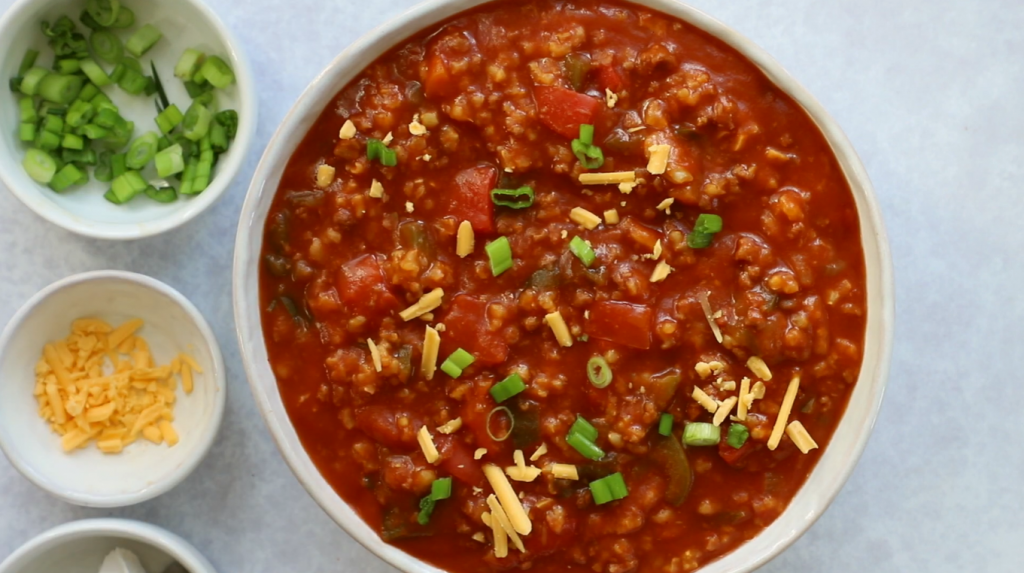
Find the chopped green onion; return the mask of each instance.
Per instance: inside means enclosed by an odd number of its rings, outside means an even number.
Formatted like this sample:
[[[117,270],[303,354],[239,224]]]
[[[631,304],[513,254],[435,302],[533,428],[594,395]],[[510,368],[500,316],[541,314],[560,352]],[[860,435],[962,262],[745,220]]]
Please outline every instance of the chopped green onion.
[[[226,151],[229,144],[225,128],[218,121],[214,120],[210,125],[209,138],[212,149],[217,153],[222,153]]]
[[[707,233],[691,232],[687,237],[687,243],[689,247],[694,249],[707,248],[711,243],[714,235]]]
[[[23,94],[31,96],[36,95],[44,78],[50,75],[50,71],[40,67],[32,67],[22,75],[22,81],[19,89]]]
[[[81,64],[78,60],[70,58],[65,59],[59,59],[54,62],[54,69],[57,73],[70,75],[81,71]]]
[[[64,120],[59,115],[51,114],[47,114],[43,119],[40,126],[43,131],[58,134],[63,133],[64,125]]]
[[[128,69],[123,61],[115,65],[115,66],[110,73],[109,76],[112,82],[116,83],[120,83]]]
[[[430,496],[436,501],[450,498],[452,490],[452,477],[447,477],[445,478],[439,478],[432,483],[431,492]]]
[[[218,89],[223,89],[235,82],[235,76],[229,65],[221,58],[217,56],[208,56],[202,64],[198,72],[205,80]]]
[[[689,446],[709,446],[718,444],[721,437],[721,428],[710,423],[698,422],[692,422],[685,426],[683,434],[683,442]]]
[[[436,502],[431,496],[427,495],[420,500],[419,509],[417,516],[417,522],[421,525],[428,525],[431,516],[436,505]]]
[[[598,439],[598,430],[584,418],[578,414],[577,417],[570,429],[570,434],[575,433],[580,435],[589,441],[594,442]]]
[[[93,117],[95,113],[95,108],[87,101],[77,100],[71,104],[65,117],[66,123],[73,127],[81,127],[88,123]]]
[[[139,172],[130,170],[114,179],[111,185],[111,191],[121,204],[125,203],[144,191],[148,185]]]
[[[721,231],[723,227],[723,222],[720,216],[712,214],[700,214],[697,219],[694,226],[694,231],[713,234]]]
[[[132,142],[126,155],[126,165],[129,169],[136,170],[141,170],[156,156],[159,137],[155,132],[147,132]]]
[[[155,157],[155,164],[159,178],[166,178],[184,171],[185,165],[182,146],[178,144],[175,144],[157,153]]]
[[[237,133],[239,118],[237,111],[229,109],[216,113],[215,120],[223,126],[224,126],[228,139],[234,139]]]
[[[749,431],[747,427],[742,424],[736,423],[731,424],[727,433],[726,442],[732,447],[736,449],[743,447],[749,437]]]
[[[59,193],[68,189],[72,186],[78,183],[82,176],[83,172],[72,163],[68,163],[58,171],[57,171],[50,183],[50,188]]]
[[[88,77],[91,83],[97,86],[102,87],[112,84],[113,82],[103,69],[94,61],[91,59],[83,59],[80,63],[83,73]]]
[[[628,496],[628,491],[623,477],[621,473],[617,472],[608,476],[591,482],[589,485],[595,504],[601,505],[613,501],[622,499]]]
[[[593,264],[596,259],[596,253],[592,247],[583,239],[576,235],[570,242],[569,246],[572,253],[582,262],[584,266],[589,267]]]
[[[382,153],[380,160],[380,163],[385,166],[397,166],[397,155],[395,151],[391,149],[385,149]]]
[[[490,192],[492,201],[496,205],[509,207],[515,209],[521,209],[530,207],[533,204],[535,196],[533,189],[528,186],[523,186],[517,189],[494,189]]]
[[[604,165],[604,158],[602,150],[593,144],[594,132],[594,126],[589,124],[581,124],[579,131],[580,137],[571,141],[571,149],[581,164],[587,169],[597,169]]]
[[[199,84],[193,81],[185,81],[184,85],[189,97],[194,99],[215,89],[210,84]]]
[[[397,157],[394,151],[387,148],[381,140],[371,138],[367,140],[367,157],[370,161],[377,160],[383,165],[388,166],[395,166],[397,163]]]
[[[100,59],[110,64],[115,65],[123,60],[124,55],[122,42],[116,35],[107,30],[96,30],[90,35],[89,42],[93,52]]]
[[[199,193],[193,191],[193,186],[195,179],[195,175],[198,168],[198,158],[193,157],[188,160],[181,179],[181,185],[179,191],[181,195],[191,195]]]
[[[198,71],[205,57],[204,53],[191,48],[185,50],[180,57],[174,69],[174,75],[183,81],[187,82],[191,82],[195,73]]]
[[[39,117],[32,97],[26,96],[19,99],[19,118],[22,123],[33,123],[38,121]]]
[[[104,128],[110,129],[123,120],[117,111],[109,108],[104,108],[99,110],[93,120],[93,123]]]
[[[491,439],[497,442],[501,442],[507,440],[512,433],[515,426],[515,420],[510,409],[505,406],[497,406],[488,413],[485,424],[485,428],[488,435]],[[500,411],[503,412],[508,416],[510,423],[507,433],[499,438],[492,433],[490,428],[491,424],[491,419],[495,413]]]
[[[98,140],[109,136],[109,130],[93,123],[85,124],[81,129],[81,135],[91,140]]]
[[[215,159],[213,151],[209,146],[209,139],[204,137],[203,144],[204,148],[201,153],[199,161],[192,184],[191,193],[196,194],[207,188],[212,177],[212,171]]]
[[[53,151],[59,148],[61,140],[61,136],[56,133],[44,130],[39,130],[37,133],[37,137],[34,143],[36,147],[46,151]]]
[[[21,85],[23,81],[23,76],[15,76],[10,78],[9,79],[9,90],[13,93],[19,93],[21,90]]]
[[[37,126],[35,123],[27,122],[22,122],[19,127],[19,140],[26,143],[34,141],[37,135]]]
[[[600,356],[595,356],[590,358],[587,364],[587,375],[592,385],[599,389],[607,387],[612,382],[613,376],[612,370],[606,360]]]
[[[175,104],[171,104],[156,116],[155,121],[158,127],[163,134],[168,134],[183,121],[184,116],[180,110]]]
[[[183,135],[188,139],[192,141],[198,141],[204,138],[209,130],[210,123],[213,117],[209,110],[203,105],[196,102],[193,102],[184,115],[182,123]]]
[[[88,0],[86,7],[87,13],[101,26],[108,27],[114,24],[117,20],[119,11],[121,7],[119,0]]]
[[[65,133],[62,140],[61,147],[67,149],[82,150],[85,145],[83,138],[72,133]]]
[[[501,403],[514,396],[524,391],[526,387],[521,377],[518,373],[513,373],[500,382],[492,386],[489,391],[491,395],[497,403]]]
[[[28,175],[35,181],[41,184],[49,184],[52,180],[57,171],[57,163],[53,157],[48,153],[40,149],[30,148],[26,152],[22,164]]]
[[[122,5],[117,14],[117,20],[109,27],[122,29],[127,28],[133,25],[135,21],[135,16],[133,11],[126,6]]]
[[[574,448],[579,453],[586,458],[593,460],[599,460],[604,457],[605,452],[591,440],[579,433],[570,432],[566,438],[567,444]]]
[[[146,24],[134,32],[125,45],[125,49],[134,56],[140,57],[151,49],[162,37],[162,32],[151,24]]]
[[[155,201],[162,203],[169,203],[173,202],[178,198],[174,188],[170,186],[156,187],[150,185],[144,190],[144,194]]]
[[[149,83],[149,79],[139,71],[135,69],[127,63],[135,60],[127,59],[115,68],[115,73],[118,67],[123,67],[123,72],[119,80],[116,80],[117,85],[124,91],[132,95],[140,95],[145,91]],[[113,73],[111,78],[113,81]]]
[[[91,101],[96,95],[100,93],[99,87],[92,83],[88,83],[83,86],[82,90],[79,94],[78,99],[85,103],[91,103]]]
[[[71,162],[87,165],[95,165],[97,161],[97,155],[94,149],[86,148],[82,150],[66,149],[61,150],[61,160],[66,163]]]
[[[75,100],[85,83],[81,76],[63,76],[59,74],[51,74],[44,78],[39,84],[39,95],[43,100],[64,105],[68,104]]]
[[[507,237],[503,236],[485,245],[485,250],[489,258],[493,277],[496,277],[513,267],[513,261],[511,247]]]
[[[20,62],[18,74],[20,76],[24,76],[27,71],[33,67],[39,55],[39,51],[32,49],[28,49]]]
[[[463,349],[458,347],[442,364],[440,369],[453,378],[458,378],[466,368],[475,361],[475,357]]]
[[[659,420],[658,431],[662,436],[670,436],[672,431],[674,420],[672,415],[668,413],[662,413]]]
[[[593,144],[594,132],[595,130],[593,124],[581,124],[579,128],[579,140],[585,145],[589,146]]]
[[[117,178],[127,172],[126,159],[126,155],[123,153],[116,153],[111,158],[111,169],[113,178]]]
[[[94,177],[99,181],[108,183],[112,181],[113,178],[111,160],[112,162],[112,152],[108,151],[104,151],[99,154],[96,166],[93,173]]]

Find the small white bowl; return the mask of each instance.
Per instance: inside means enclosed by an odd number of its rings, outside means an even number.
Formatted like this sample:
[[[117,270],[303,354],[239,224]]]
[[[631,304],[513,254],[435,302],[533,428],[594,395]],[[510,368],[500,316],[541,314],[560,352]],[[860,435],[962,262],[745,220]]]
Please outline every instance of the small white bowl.
[[[241,352],[249,382],[260,410],[282,454],[301,483],[328,514],[355,539],[396,568],[409,573],[442,573],[439,568],[421,561],[384,541],[335,491],[318,470],[299,439],[282,399],[269,361],[261,324],[259,289],[260,254],[267,215],[290,157],[322,112],[339,91],[371,63],[401,41],[430,26],[482,4],[489,0],[427,0],[370,32],[344,50],[304,91],[271,139],[256,170],[241,212],[236,241],[233,275],[234,311]],[[820,103],[765,51],[749,39],[706,14],[676,0],[632,0],[638,4],[680,18],[728,44],[760,68],[771,81],[803,107],[828,141],[848,182],[857,206],[866,267],[868,317],[860,376],[841,421],[812,473],[781,515],[765,529],[724,556],[700,568],[701,573],[746,573],[763,565],[798,539],[825,511],[852,472],[865,447],[878,414],[887,380],[893,339],[894,291],[891,256],[881,213],[868,176],[850,141]]]
[[[81,520],[58,526],[35,537],[18,549],[0,564],[0,573],[95,573],[99,568],[105,556],[115,548],[124,548],[136,554],[148,573],[162,573],[166,567],[175,561],[182,565],[191,573],[217,573],[211,563],[184,539],[159,527],[138,521],[113,518]]]
[[[129,0],[125,3],[136,13],[136,26],[150,22],[163,32],[163,38],[139,60],[148,71],[150,60],[156,62],[169,99],[184,112],[191,101],[182,84],[173,74],[173,67],[184,50],[193,47],[225,58],[234,70],[237,84],[217,91],[218,109],[235,109],[239,114],[239,128],[232,146],[219,159],[209,188],[194,197],[181,197],[173,203],[161,204],[142,196],[124,205],[115,205],[102,198],[110,184],[95,181],[59,194],[31,179],[22,166],[25,148],[17,139],[18,121],[17,99],[5,97],[0,105],[0,178],[16,197],[44,219],[79,235],[112,240],[129,240],[155,235],[184,224],[212,205],[228,188],[238,173],[252,144],[257,120],[257,104],[252,74],[238,43],[208,6],[200,0],[179,0],[172,2],[152,0]],[[40,29],[41,20],[53,21],[62,14],[73,18],[81,31],[89,31],[76,21],[85,4],[85,0],[20,0],[0,18],[0,78],[15,77],[23,54],[30,48],[40,49],[39,65],[49,66],[53,55]],[[135,122],[135,137],[150,131],[156,131],[154,97],[130,96],[113,85],[103,89],[119,107],[123,116]]]
[[[0,336],[0,447],[14,466],[37,486],[68,502],[89,507],[118,507],[146,501],[171,489],[195,469],[211,447],[221,424],[227,391],[224,364],[218,343],[208,324],[193,305],[173,288],[146,276],[120,271],[98,271],[75,275],[52,284],[34,296],[15,314]],[[115,325],[135,316],[146,321],[140,332],[148,342],[157,364],[166,364],[179,353],[188,352],[205,371],[195,377],[195,390],[187,396],[179,388],[174,425],[181,438],[176,446],[156,445],[140,439],[115,455],[101,453],[94,445],[64,454],[59,438],[39,415],[34,394],[34,368],[46,343],[68,337],[72,320],[89,316],[99,317]]]

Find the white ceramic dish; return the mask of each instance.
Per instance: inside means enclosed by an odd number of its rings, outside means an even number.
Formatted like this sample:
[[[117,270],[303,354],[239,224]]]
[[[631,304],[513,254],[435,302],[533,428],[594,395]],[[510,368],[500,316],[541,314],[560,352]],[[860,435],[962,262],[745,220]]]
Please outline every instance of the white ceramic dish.
[[[225,404],[226,380],[221,352],[215,336],[197,309],[176,290],[150,277],[119,271],[98,271],[71,276],[45,288],[25,304],[9,322],[0,337],[0,447],[14,466],[39,487],[70,503],[94,507],[116,507],[138,503],[164,493],[182,481],[197,466],[209,450],[219,430]],[[38,407],[34,395],[34,368],[45,343],[67,337],[72,319],[94,315],[115,325],[135,316],[146,321],[139,333],[145,337],[158,364],[166,364],[180,352],[188,352],[205,371],[195,377],[195,390],[187,396],[179,387],[174,423],[181,440],[174,448],[139,440],[117,455],[105,455],[93,446],[64,454],[58,437],[37,414]]]
[[[217,200],[230,185],[240,169],[251,145],[257,120],[257,101],[252,74],[238,43],[203,0],[178,0],[170,3],[153,0],[128,0],[124,3],[135,11],[136,26],[152,22],[165,36],[140,61],[148,69],[150,59],[155,62],[170,100],[184,112],[191,100],[180,81],[173,76],[173,67],[183,50],[193,47],[225,58],[235,71],[237,83],[217,93],[219,109],[236,109],[239,113],[239,128],[235,141],[218,162],[210,187],[195,197],[181,197],[171,204],[161,204],[142,196],[120,207],[101,197],[110,185],[95,181],[59,194],[29,178],[21,164],[25,149],[17,139],[18,114],[17,100],[6,97],[0,107],[0,178],[11,192],[41,217],[74,233],[95,238],[122,240],[152,236],[174,228],[194,218]],[[29,47],[41,50],[39,64],[48,67],[53,59],[40,30],[40,21],[54,21],[59,15],[68,15],[75,20],[84,8],[86,0],[20,0],[0,18],[0,78],[15,77],[22,57]],[[153,97],[129,96],[114,86],[103,88],[119,107],[123,116],[136,122],[135,136],[156,130]]]
[[[856,199],[866,260],[869,313],[861,374],[845,414],[828,447],[810,477],[781,516],[756,537],[701,569],[702,573],[743,573],[758,568],[787,548],[819,518],[847,480],[867,443],[881,404],[890,363],[894,314],[894,292],[891,257],[882,217],[866,172],[849,140],[822,106],[764,50],[726,25],[695,9],[672,0],[633,0],[640,4],[680,18],[728,43],[763,70],[766,76],[803,106],[827,138],[840,163]],[[270,367],[261,328],[258,286],[259,259],[265,220],[285,166],[297,146],[329,101],[366,66],[401,40],[426,27],[478,5],[485,0],[432,0],[417,6],[371,32],[344,51],[307,88],[275,133],[257,168],[242,210],[236,241],[233,282],[236,325],[249,382],[263,416],[284,457],[305,488],[335,521],[357,540],[392,565],[406,572],[435,573],[441,571],[382,541],[330,487],[303,448],[287,414]]]
[[[160,573],[175,560],[182,565],[191,573],[216,573],[214,567],[190,544],[180,537],[156,526],[132,520],[111,518],[82,520],[62,525],[41,534],[24,544],[0,564],[0,573],[95,573],[108,553],[118,547],[130,550],[138,556],[142,564],[149,573]]]

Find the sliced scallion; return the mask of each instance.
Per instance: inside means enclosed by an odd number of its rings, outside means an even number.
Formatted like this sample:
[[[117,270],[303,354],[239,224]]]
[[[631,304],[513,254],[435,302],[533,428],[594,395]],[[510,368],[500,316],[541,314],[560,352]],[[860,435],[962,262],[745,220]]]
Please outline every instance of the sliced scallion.
[[[489,258],[492,274],[495,277],[512,268],[513,264],[512,250],[509,241],[507,237],[502,236],[486,245],[485,250]]]
[[[571,252],[582,262],[584,266],[589,267],[593,264],[596,259],[596,253],[592,247],[583,239],[576,235],[570,242],[569,247]]]
[[[52,72],[40,67],[32,67],[23,74],[21,74],[22,80],[19,88],[22,93],[29,96],[37,95],[42,80]]]
[[[594,502],[599,505],[622,499],[628,496],[628,491],[623,477],[621,473],[618,472],[592,482],[589,485]]]
[[[749,437],[749,431],[747,427],[742,424],[734,423],[730,425],[726,438],[726,442],[732,447],[736,449],[743,447]]]
[[[612,371],[606,360],[600,356],[594,356],[588,360],[587,367],[587,374],[591,384],[597,388],[604,388],[611,384],[613,377]]]
[[[534,203],[535,194],[532,188],[528,186],[523,186],[517,189],[493,189],[490,193],[492,201],[495,205],[509,207],[515,209],[521,209],[530,207]]]
[[[192,141],[199,141],[207,135],[213,117],[209,110],[204,105],[194,102],[185,113],[182,121],[183,135],[188,139]]]
[[[235,82],[235,76],[230,66],[221,58],[217,56],[208,56],[202,64],[200,68],[201,75],[205,80],[218,89],[223,89]]]
[[[57,163],[51,155],[43,150],[35,148],[29,148],[26,153],[22,163],[24,168],[29,176],[35,181],[41,184],[49,184],[52,180],[57,171]]]
[[[188,82],[192,81],[194,75],[201,65],[205,56],[203,52],[190,48],[183,52],[175,66],[174,71],[175,76],[183,81]]]
[[[126,165],[129,169],[136,170],[141,170],[156,156],[159,139],[159,135],[154,132],[148,132],[133,141],[126,154]]]
[[[112,84],[113,82],[107,74],[94,60],[88,58],[81,60],[80,64],[82,72],[87,76],[92,84],[102,87]]]
[[[183,148],[177,143],[158,152],[155,156],[154,160],[157,171],[159,177],[166,178],[184,171],[185,163],[183,153]]]
[[[598,437],[598,430],[584,418],[578,414],[577,417],[570,429],[570,433],[574,433],[579,434],[588,440],[592,442],[596,441]]]
[[[515,425],[515,420],[510,409],[505,406],[497,406],[489,412],[485,422],[486,426],[485,428],[488,435],[491,439],[497,442],[505,441],[511,435]],[[510,426],[506,433],[500,437],[495,436],[491,430],[491,420],[496,412],[504,412],[508,418]]]
[[[184,115],[175,104],[171,104],[156,116],[155,121],[158,127],[163,134],[168,134],[183,121]]]
[[[145,24],[133,33],[125,45],[125,49],[134,56],[140,57],[151,49],[162,37],[162,32],[151,24]]]
[[[712,214],[700,214],[695,223],[693,230],[687,237],[687,243],[690,248],[706,248],[710,245],[715,234],[721,231],[723,227],[723,222],[720,216]]]
[[[144,190],[144,194],[155,201],[162,203],[169,203],[173,202],[178,198],[174,188],[170,186],[157,187],[150,185]]]
[[[59,193],[64,191],[77,184],[83,175],[83,171],[72,163],[68,163],[56,172],[49,185],[55,191]]]
[[[39,55],[39,51],[32,49],[28,49],[20,62],[18,74],[20,76],[24,76],[28,70],[33,67]]]
[[[491,395],[497,403],[501,403],[518,394],[524,391],[526,387],[521,377],[518,373],[513,373],[500,382],[492,386],[489,391]]]
[[[89,0],[86,4],[86,11],[100,26],[107,27],[111,26],[117,22],[118,13],[121,8],[120,0]]]
[[[580,138],[571,141],[571,148],[574,154],[585,169],[597,169],[604,165],[604,158],[602,150],[598,146],[593,145],[594,133],[594,126],[589,124],[581,124],[579,131]]]
[[[462,348],[457,348],[442,364],[440,369],[453,378],[458,378],[466,368],[472,364],[475,360],[473,356]]]
[[[658,433],[663,436],[669,436],[671,435],[674,422],[673,415],[666,413],[662,413],[659,419],[658,429]]]
[[[698,422],[691,422],[685,426],[683,434],[683,442],[689,446],[706,446],[717,445],[721,438],[721,428],[710,423]]]
[[[113,33],[107,30],[95,30],[90,36],[89,43],[95,56],[111,65],[115,65],[121,62],[124,56],[124,49],[121,40]]]

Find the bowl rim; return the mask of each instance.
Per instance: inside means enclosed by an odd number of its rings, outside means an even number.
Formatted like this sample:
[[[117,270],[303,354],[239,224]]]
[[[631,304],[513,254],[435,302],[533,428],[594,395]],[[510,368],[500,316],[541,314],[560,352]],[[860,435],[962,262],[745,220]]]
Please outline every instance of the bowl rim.
[[[0,433],[0,450],[19,473],[39,488],[60,499],[72,504],[88,507],[107,508],[128,506],[152,499],[174,488],[195,470],[212,448],[221,427],[225,409],[227,389],[225,368],[220,347],[214,333],[201,313],[186,297],[169,285],[151,277],[133,272],[113,270],[102,270],[78,273],[52,283],[35,294],[20,307],[8,322],[0,335],[0,358],[5,354],[13,338],[36,308],[45,300],[67,288],[94,281],[111,279],[128,282],[165,295],[182,308],[201,333],[204,343],[209,347],[213,362],[212,369],[215,373],[213,382],[219,387],[214,400],[211,431],[201,437],[182,463],[163,479],[138,492],[104,496],[54,487],[16,454],[4,433]]]
[[[64,542],[82,537],[105,536],[128,539],[148,544],[162,551],[179,562],[192,573],[216,573],[215,568],[194,546],[183,538],[159,526],[131,519],[109,517],[77,520],[54,527],[39,534],[25,542],[0,564],[0,573],[11,571],[27,564],[41,553],[57,546]]]
[[[816,98],[764,49],[741,33],[700,10],[678,0],[628,0],[636,4],[681,19],[731,47],[761,70],[765,77],[802,107],[829,143],[856,201],[866,270],[868,320],[860,375],[832,441],[846,424],[858,423],[850,444],[829,459],[834,468],[824,471],[828,448],[782,514],[773,523],[731,551],[702,566],[701,571],[749,573],[776,557],[806,532],[829,507],[854,470],[870,438],[881,407],[891,363],[895,314],[895,291],[891,253],[881,209],[866,170],[848,137]],[[491,0],[425,0],[371,30],[341,51],[301,94],[272,136],[256,168],[240,214],[233,265],[233,300],[236,329],[242,360],[250,387],[266,425],[290,469],[316,502],[344,531],[384,561],[401,570],[420,573],[442,573],[440,569],[383,541],[326,482],[305,451],[284,408],[269,363],[256,361],[256,355],[266,357],[257,286],[245,281],[249,266],[258,264],[260,239],[254,252],[250,246],[251,232],[261,233],[266,217],[258,213],[263,203],[273,199],[279,181],[273,173],[275,159],[287,161],[295,149],[284,141],[295,132],[294,126],[311,114],[316,117],[339,89],[339,78],[351,78],[365,67],[355,65],[367,53],[371,61],[419,30]],[[790,529],[777,529],[766,546],[741,561],[715,567],[766,535],[804,497],[811,506]],[[819,474],[823,474],[820,490],[806,494],[808,484]],[[861,400],[864,409],[855,417],[851,411],[855,396]],[[266,391],[260,382],[268,376],[273,390]],[[256,288],[256,301],[251,300],[251,289]]]
[[[182,0],[190,4],[203,15],[223,40],[228,55],[234,66],[239,97],[239,128],[231,147],[238,150],[219,166],[218,177],[213,178],[207,190],[191,199],[187,207],[172,211],[156,219],[140,223],[101,223],[80,217],[49,200],[40,192],[44,187],[36,183],[30,188],[20,187],[12,174],[0,169],[0,180],[13,195],[39,217],[74,234],[89,238],[120,241],[147,238],[178,228],[204,212],[221,198],[234,182],[245,163],[255,138],[258,115],[258,101],[252,70],[238,40],[208,5],[201,0]],[[38,0],[17,0],[0,18],[0,32],[9,29],[25,10],[39,6]]]

